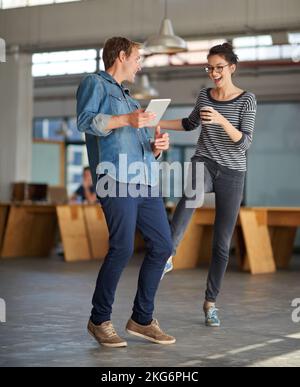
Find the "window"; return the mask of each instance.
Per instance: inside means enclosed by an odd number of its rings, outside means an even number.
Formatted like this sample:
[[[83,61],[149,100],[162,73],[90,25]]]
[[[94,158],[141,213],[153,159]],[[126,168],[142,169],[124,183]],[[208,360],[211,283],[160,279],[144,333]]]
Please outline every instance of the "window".
[[[96,71],[97,67],[97,51],[94,49],[89,49],[87,50],[81,50],[63,51],[44,53],[39,53],[33,54],[32,59],[33,64],[32,67],[32,74],[34,77],[43,76],[64,75],[71,74],[92,73]]]
[[[290,44],[300,44],[300,32],[295,32],[297,33],[289,33],[288,35],[288,39]]]
[[[33,127],[33,137],[36,139],[41,139],[57,141],[63,141],[64,139],[64,133],[63,131],[64,123],[63,119],[57,118],[38,118],[34,120]]]
[[[80,143],[84,141],[84,134],[78,131],[77,126],[77,122],[76,117],[69,117],[67,118],[35,118],[33,124],[33,139],[39,139],[50,140],[72,142],[80,142]]]
[[[232,43],[236,53],[238,56],[240,61],[246,61],[265,60],[277,58],[280,58],[280,53],[279,46],[273,46],[273,43],[271,35],[262,35],[260,36],[254,36],[238,37],[233,39]]]
[[[268,47],[259,47],[258,46],[256,55],[258,60],[269,60],[279,58],[281,58],[281,55],[280,46],[270,46]]]
[[[41,118],[35,118],[33,122],[33,138],[40,140],[60,141],[64,143],[66,148],[66,182],[68,194],[71,195],[79,186],[82,182],[82,172],[84,167],[88,165],[88,160],[86,148],[84,141],[84,134],[78,131],[76,117],[68,117],[48,118],[45,117]]]
[[[286,44],[280,45],[278,44],[274,45],[272,39],[271,35],[267,35],[247,37],[240,37],[233,39],[233,45],[238,56],[241,61],[256,61],[286,59],[290,59],[294,60],[295,52],[295,46],[292,45],[300,41],[300,33],[295,33],[293,34],[288,34],[290,45]]]
[[[0,9],[4,9],[17,8],[31,6],[47,5],[48,4],[63,3],[79,1],[81,0],[0,0]]]
[[[255,61],[289,59],[296,61],[300,61],[300,32],[288,33],[289,44],[285,45],[273,44],[273,40],[271,35],[244,36],[233,38],[232,43],[235,51],[238,56],[240,61]],[[207,55],[210,48],[216,45],[226,42],[224,39],[216,39],[214,40],[199,40],[187,41],[188,51],[172,55],[160,54],[149,55],[144,57],[143,67],[154,67],[176,65],[176,66],[204,64],[207,62]]]
[[[246,47],[268,46],[272,46],[272,44],[273,44],[271,35],[263,35],[259,36],[254,36],[238,37],[233,39],[232,43],[235,48]]]
[[[27,6],[27,1],[25,0],[2,0],[1,3],[1,7],[2,9],[13,8],[23,7]]]
[[[105,68],[104,63],[102,58],[103,54],[103,49],[104,48],[100,49],[99,54],[99,69],[103,71],[105,71]]]
[[[237,54],[240,61],[252,61],[256,60],[256,48],[237,48],[239,49],[235,49],[235,53]]]

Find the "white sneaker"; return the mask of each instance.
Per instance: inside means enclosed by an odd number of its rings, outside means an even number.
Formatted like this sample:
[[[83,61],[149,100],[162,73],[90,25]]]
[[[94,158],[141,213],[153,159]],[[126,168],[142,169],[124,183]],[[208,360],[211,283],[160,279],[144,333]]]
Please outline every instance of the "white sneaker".
[[[173,270],[173,256],[171,256],[167,261],[167,262],[164,269],[161,279],[162,280],[164,278],[165,274]]]

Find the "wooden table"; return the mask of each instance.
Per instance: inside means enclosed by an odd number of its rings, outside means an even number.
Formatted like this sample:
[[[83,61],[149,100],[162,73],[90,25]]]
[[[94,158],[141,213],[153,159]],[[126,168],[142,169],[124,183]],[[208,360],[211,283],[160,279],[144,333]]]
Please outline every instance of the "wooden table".
[[[275,261],[277,268],[284,269],[288,268],[293,252],[297,229],[300,225],[300,207],[268,207],[267,209],[259,207],[252,208],[256,213],[258,225],[266,224],[268,227]]]
[[[54,246],[55,238],[58,226],[63,243],[65,259],[67,261],[98,259],[103,259],[107,253],[109,237],[106,223],[102,209],[99,205],[30,205],[0,204],[0,257],[39,257],[48,256]],[[272,273],[278,268],[287,268],[292,255],[297,228],[300,224],[300,208],[252,207],[254,208],[241,207],[234,236],[235,246],[241,269],[249,271],[253,274],[266,273]],[[215,208],[201,208],[196,211],[174,258],[174,269],[193,268],[204,262],[208,263],[211,257],[211,252]],[[137,236],[136,247],[141,248],[141,238]]]
[[[48,256],[52,248],[53,248],[57,223],[55,206],[47,205],[10,205],[8,217],[2,245],[1,257],[25,257]]]
[[[103,211],[99,205],[61,205],[56,207],[60,230],[63,243],[66,261],[98,259],[103,259],[107,254],[109,246],[109,236],[106,222]]]
[[[73,205],[59,206],[40,204],[22,204],[18,205],[14,204],[6,205],[2,204],[0,207],[0,249],[2,258],[23,257],[41,257],[48,256],[55,245],[55,241],[58,225],[63,245],[65,260],[70,261],[94,259],[103,259],[108,251],[108,243],[109,237],[106,223],[102,209],[99,205]]]
[[[242,207],[240,211],[234,236],[236,251],[240,264],[241,269],[250,271],[253,274],[272,273],[276,271],[276,268],[287,268],[292,255],[297,228],[300,226],[300,208],[289,208],[257,207],[250,208]],[[178,248],[176,257],[174,257],[174,269],[192,268],[196,267],[200,263],[209,262],[211,255],[211,251],[215,213],[215,208],[201,208],[196,210],[191,222],[181,243]]]
[[[103,211],[98,204],[90,205],[73,204],[67,205],[23,204],[0,204],[0,257],[4,258],[21,257],[43,257],[49,255],[55,244],[55,240],[57,235],[57,225],[63,243],[64,259],[68,262],[83,260],[100,259],[104,259],[109,249],[109,235],[107,226]],[[144,242],[138,232],[135,242],[135,252],[141,251],[144,247]]]
[[[0,250],[1,252],[4,237],[7,223],[8,216],[10,205],[8,204],[2,203],[4,204],[0,204]]]

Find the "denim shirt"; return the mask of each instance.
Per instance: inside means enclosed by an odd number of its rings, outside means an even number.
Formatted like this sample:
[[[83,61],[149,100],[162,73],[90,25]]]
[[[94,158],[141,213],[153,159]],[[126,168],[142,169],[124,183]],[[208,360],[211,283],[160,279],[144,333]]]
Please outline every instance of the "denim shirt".
[[[144,128],[138,129],[128,126],[109,131],[105,130],[111,117],[115,115],[127,114],[140,108],[140,104],[130,96],[129,91],[117,82],[111,75],[104,71],[101,71],[97,74],[92,74],[85,77],[81,82],[77,91],[77,126],[80,131],[85,133],[90,166],[94,177],[95,169],[97,165],[96,174],[98,175],[106,173],[114,179],[122,183],[130,183],[154,186],[158,185],[158,163],[155,158],[151,146],[151,137],[148,128]]]

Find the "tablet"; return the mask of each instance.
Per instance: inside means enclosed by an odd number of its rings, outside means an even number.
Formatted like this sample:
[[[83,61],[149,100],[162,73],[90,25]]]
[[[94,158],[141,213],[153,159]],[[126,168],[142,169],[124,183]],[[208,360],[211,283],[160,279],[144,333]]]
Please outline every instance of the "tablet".
[[[157,126],[162,117],[171,101],[171,99],[152,99],[149,103],[145,111],[146,112],[156,113],[156,118],[147,125],[153,127]]]

